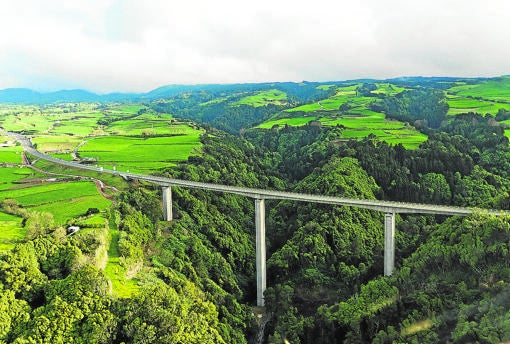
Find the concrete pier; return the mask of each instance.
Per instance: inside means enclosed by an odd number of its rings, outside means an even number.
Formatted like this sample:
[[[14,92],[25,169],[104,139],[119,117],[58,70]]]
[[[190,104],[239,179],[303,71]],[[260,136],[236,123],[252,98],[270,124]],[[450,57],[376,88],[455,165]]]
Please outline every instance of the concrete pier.
[[[264,293],[266,289],[266,253],[265,230],[265,203],[264,199],[255,199],[255,216],[256,238],[256,269],[257,291],[257,306],[262,307],[264,306]]]
[[[169,186],[164,186],[163,188],[162,186],[163,206],[163,210],[164,220],[166,221],[170,221],[173,219],[172,206],[172,194],[171,187]]]
[[[395,251],[395,213],[385,213],[384,226],[384,275],[389,276],[391,275],[394,267]]]

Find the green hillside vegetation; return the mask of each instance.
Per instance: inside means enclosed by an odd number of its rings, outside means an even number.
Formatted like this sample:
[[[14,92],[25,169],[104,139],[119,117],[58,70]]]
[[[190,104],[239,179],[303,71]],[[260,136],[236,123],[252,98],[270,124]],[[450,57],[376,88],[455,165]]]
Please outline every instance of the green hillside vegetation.
[[[447,102],[449,106],[448,115],[454,115],[463,113],[474,112],[482,114],[487,114],[496,115],[499,109],[510,109],[510,104],[500,103],[492,101],[488,101],[450,95],[447,98]]]
[[[373,97],[360,96],[358,91],[363,85],[359,84],[337,88],[335,93],[332,97],[318,101],[312,104],[308,104],[286,110],[274,116],[269,120],[257,126],[258,128],[267,129],[288,125],[295,126],[300,126],[319,121],[321,125],[330,126],[340,125],[344,127],[343,138],[348,139],[361,139],[371,134],[389,143],[396,144],[400,143],[409,149],[415,149],[426,140],[427,136],[410,126],[399,121],[387,120],[384,113],[373,111],[369,108],[375,100],[374,95],[385,95],[392,96],[400,93],[405,89],[388,83],[374,84],[373,89],[363,86]]]
[[[0,163],[0,342],[13,343],[250,343],[260,336],[266,343],[499,343],[510,341],[510,264],[510,216],[494,216],[481,212],[465,217],[397,214],[395,269],[392,276],[383,276],[383,213],[356,208],[266,199],[268,289],[265,294],[266,308],[256,308],[254,209],[253,198],[172,186],[174,220],[163,221],[160,186],[90,171],[83,171],[37,160],[35,167],[54,174],[47,175],[12,163]],[[21,107],[12,105],[2,107],[1,127],[20,128],[26,124],[17,121],[33,115],[39,123],[29,131],[38,147],[63,157],[83,142],[78,155],[98,159],[99,166],[125,168],[186,180],[324,195],[510,210],[510,112],[498,110],[493,117],[474,111],[448,116],[449,87],[462,81],[480,85],[490,81],[435,78],[402,78],[387,82],[333,83],[287,83],[208,86],[160,98],[150,104],[66,104]],[[78,113],[90,113],[90,129],[75,135],[51,132],[55,120],[64,122]],[[278,90],[287,94],[286,105],[233,104],[244,98]],[[305,112],[285,110],[307,104],[314,106],[331,97],[330,108]],[[119,190],[104,189],[109,198],[102,197],[93,181],[71,176],[94,177]],[[10,147],[0,147],[7,160],[21,154]],[[266,312],[268,319],[262,334],[257,314]],[[66,236],[66,224],[82,226],[80,231]],[[466,96],[457,94],[458,107],[481,104],[461,102]],[[232,135],[214,128],[215,124],[236,134]],[[190,118],[206,123],[201,129]],[[170,131],[180,126],[182,133]]]
[[[510,98],[510,77],[507,76],[474,83],[467,83],[452,87],[448,91],[459,96],[477,98],[498,101],[508,101]]]
[[[154,171],[178,162],[187,160],[190,155],[197,154],[200,148],[200,143],[199,136],[202,131],[197,130],[187,135],[183,135],[164,137],[137,138],[133,137],[115,136],[99,137],[88,140],[78,151],[79,156],[84,159],[94,159],[96,163],[106,168],[111,169],[115,167],[120,171],[130,170],[131,172]]]
[[[269,104],[282,105],[286,105],[287,97],[286,93],[276,89],[271,89],[273,90],[262,91],[253,95],[245,97],[236,102],[235,104],[244,105],[250,105],[256,107],[265,106]]]
[[[376,83],[376,90],[372,90],[371,93],[376,94],[382,94],[392,96],[394,96],[400,93],[406,89],[406,88],[402,87],[389,83]]]
[[[26,234],[26,230],[23,226],[22,222],[22,218],[9,214],[0,211],[0,252],[9,250],[14,248],[15,244],[23,242]]]
[[[106,200],[98,194],[97,189],[94,183],[90,181],[85,181],[81,182],[52,182],[41,184],[30,184],[19,187],[13,187],[6,189],[0,190],[0,199],[16,199],[22,207],[40,212],[47,212],[52,214],[56,224],[61,225],[65,224],[69,219],[73,219],[85,214],[89,208],[107,209],[111,205],[110,201]]]

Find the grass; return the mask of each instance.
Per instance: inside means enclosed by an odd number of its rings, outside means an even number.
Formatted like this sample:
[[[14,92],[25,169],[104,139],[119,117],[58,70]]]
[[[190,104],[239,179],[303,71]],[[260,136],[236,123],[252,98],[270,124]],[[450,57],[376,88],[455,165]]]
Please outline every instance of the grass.
[[[32,184],[22,185],[5,189],[0,192],[0,200],[11,198],[17,200],[23,207],[42,212],[48,212],[53,214],[56,224],[63,225],[70,219],[81,216],[86,213],[89,208],[107,209],[112,203],[99,194],[93,181],[77,181],[75,182],[47,182],[40,184]]]
[[[134,118],[111,123],[105,130],[105,131],[111,135],[128,136],[144,136],[181,135],[193,135],[197,130],[186,124],[175,122],[170,115],[165,115],[161,117],[149,116],[151,115],[143,114]]]
[[[420,321],[419,321],[412,324],[406,327],[401,330],[401,335],[403,336],[407,336],[412,335],[418,332],[429,329],[433,324],[432,320],[428,319]]]
[[[452,87],[453,88],[448,89],[448,92],[456,94],[459,96],[468,97],[481,98],[490,100],[501,101],[506,101],[510,100],[510,77],[508,76],[497,78],[492,80],[484,81],[474,84],[464,84]]]
[[[317,89],[327,91],[332,88],[336,86],[332,84],[330,85],[320,85],[315,88]]]
[[[505,136],[509,138],[510,140],[510,129],[506,129],[505,132]]]
[[[111,239],[108,251],[108,258],[106,266],[104,270],[105,275],[109,278],[112,284],[113,293],[117,296],[123,298],[128,298],[137,292],[138,286],[135,279],[126,279],[126,269],[120,264],[120,254],[118,246],[118,242],[120,235],[119,231],[116,229],[110,229]]]
[[[496,115],[499,109],[510,109],[510,104],[499,103],[492,101],[481,100],[456,96],[448,95],[447,102],[449,106],[448,115],[454,115],[463,113],[474,112],[479,113],[485,115],[485,114]]]
[[[70,119],[66,120],[62,120],[55,124],[49,132],[56,134],[65,134],[71,136],[77,136],[84,137],[92,134],[96,130],[97,126],[97,122],[98,116],[92,117],[74,117]]]
[[[69,152],[76,148],[83,139],[79,137],[70,136],[66,135],[45,135],[43,136],[38,136],[32,139],[32,142],[37,145],[38,150],[45,152]]]
[[[42,176],[36,173],[32,170],[26,167],[22,168],[18,167],[2,167],[0,170],[0,191],[8,189],[16,185],[15,183],[19,183],[29,178],[34,178]]]
[[[187,160],[190,155],[201,147],[199,136],[201,131],[195,130],[192,135],[186,135],[163,137],[155,137],[146,139],[122,136],[112,137],[99,137],[91,139],[84,145],[79,150],[80,157],[98,159],[98,164],[107,168],[116,168],[124,171],[128,169],[132,172],[147,172],[154,171],[177,162]]]
[[[308,124],[311,121],[316,120],[316,119],[315,115],[311,117],[304,117],[288,118],[284,118],[265,122],[259,125],[258,128],[266,129],[270,129],[274,126],[283,126],[287,125],[292,126],[300,126]]]
[[[270,104],[281,105],[285,105],[287,101],[287,94],[282,91],[274,89],[258,92],[254,95],[248,96],[241,99],[234,105],[249,105],[254,107],[258,107],[263,106]]]
[[[4,251],[12,249],[15,245],[15,244],[24,240],[26,233],[26,229],[22,227],[22,218],[12,215],[4,213],[0,211],[0,251]]]
[[[21,156],[22,148],[19,146],[13,146],[11,147],[0,147],[0,162],[4,163],[13,164],[18,164],[22,163],[22,154]]]
[[[377,136],[378,138],[391,144],[401,144],[408,149],[415,149],[427,139],[426,135],[411,127],[401,122],[392,120],[387,120],[385,115],[368,109],[367,105],[373,100],[368,97],[362,97],[356,96],[356,85],[340,88],[336,94],[332,97],[314,104],[308,104],[284,111],[274,118],[259,125],[258,128],[267,129],[273,128],[275,125],[281,127],[286,125],[295,126],[302,126],[316,120],[320,121],[323,126],[332,126],[341,125],[345,127],[343,131],[343,137],[347,139],[361,139],[371,134]],[[345,113],[338,110],[338,104],[349,102],[349,110]],[[306,116],[292,117],[290,116],[296,116],[296,111],[302,111],[305,110]],[[394,87],[393,91],[400,91],[403,89]],[[278,118],[278,116],[289,116],[285,118]],[[389,83],[388,86],[383,86],[389,89]]]
[[[103,197],[98,193],[95,185],[92,181],[54,182],[46,182],[48,178],[28,168],[10,167],[0,168],[0,202],[6,199],[16,199],[19,204],[28,209],[43,212],[48,212],[53,214],[56,225],[64,225],[71,219],[79,217],[86,213],[89,208],[96,208],[103,210],[110,207],[111,202]],[[26,230],[21,225],[22,219],[11,215],[0,212],[0,250],[10,249],[25,237]],[[100,221],[98,218],[90,221]]]
[[[319,111],[338,111],[340,107],[345,103],[349,101],[354,107],[359,106],[363,106],[373,100],[369,97],[360,97],[356,96],[356,90],[360,85],[356,84],[351,86],[343,87],[337,89],[335,95],[323,100],[318,101],[310,104],[306,104],[293,108],[285,110],[285,112],[305,112],[307,113]]]
[[[393,96],[405,90],[405,88],[401,87],[388,83],[377,83],[376,85],[377,89],[376,90],[371,92],[371,93],[376,94],[383,94]]]

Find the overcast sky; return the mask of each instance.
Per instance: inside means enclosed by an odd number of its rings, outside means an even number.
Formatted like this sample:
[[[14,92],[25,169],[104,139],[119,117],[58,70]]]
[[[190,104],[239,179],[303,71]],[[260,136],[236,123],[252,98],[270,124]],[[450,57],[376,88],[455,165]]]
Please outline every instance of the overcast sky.
[[[81,88],[101,93],[120,91],[147,91],[162,85],[179,83],[183,84],[282,81],[316,81],[341,80],[370,77],[379,79],[401,76],[497,76],[510,73],[510,0],[316,0],[312,1],[262,0],[36,0],[0,0],[0,89],[11,87],[24,87],[45,91]]]

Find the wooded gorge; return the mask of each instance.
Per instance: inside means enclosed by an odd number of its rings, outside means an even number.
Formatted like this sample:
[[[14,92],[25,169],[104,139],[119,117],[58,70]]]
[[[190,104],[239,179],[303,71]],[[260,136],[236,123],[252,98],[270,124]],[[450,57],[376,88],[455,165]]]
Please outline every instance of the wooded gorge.
[[[253,200],[242,196],[173,187],[175,221],[163,222],[159,186],[133,181],[116,195],[107,215],[109,224],[93,229],[93,234],[64,235],[63,228],[55,225],[41,228],[34,237],[0,254],[0,343],[252,343],[259,329],[255,297],[255,249]],[[482,212],[465,217],[399,215],[397,221],[396,268],[392,276],[383,276],[383,213],[358,208],[267,200],[268,288],[265,295],[266,313],[270,315],[263,335],[267,343],[492,343],[510,341],[510,216],[491,216]],[[510,144],[503,124],[508,112],[501,110],[496,117],[472,113],[447,116],[448,107],[443,91],[426,87],[405,91],[396,96],[370,94],[371,109],[381,109],[389,117],[414,124],[429,137],[416,149],[407,149],[401,144],[390,144],[372,134],[356,141],[344,138],[344,125],[324,126],[316,123],[261,129],[254,126],[279,111],[333,94],[333,90],[318,90],[316,84],[308,84],[308,91],[285,83],[279,86],[293,96],[283,105],[229,107],[209,104],[222,96],[223,89],[173,98],[153,103],[150,111],[179,112],[179,116],[201,121],[206,130],[200,135],[201,151],[184,161],[161,169],[158,174],[174,178],[238,186],[365,199],[378,199],[510,210]],[[105,271],[100,249],[117,239],[120,265],[136,282],[127,298],[112,294],[112,283]],[[14,214],[22,207],[4,199],[2,209]],[[200,102],[210,102],[198,112]],[[190,109],[185,106],[199,99]]]

